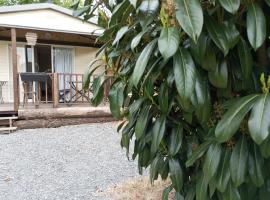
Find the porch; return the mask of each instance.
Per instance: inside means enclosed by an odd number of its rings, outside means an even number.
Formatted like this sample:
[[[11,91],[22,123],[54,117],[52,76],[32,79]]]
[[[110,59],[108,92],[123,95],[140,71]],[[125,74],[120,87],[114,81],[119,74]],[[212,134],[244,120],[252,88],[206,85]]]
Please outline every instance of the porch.
[[[27,77],[25,81],[24,73],[17,73],[18,83],[17,89],[18,88],[17,99],[18,102],[4,102],[0,103],[0,117],[11,116],[18,116],[18,120],[14,122],[14,126],[18,128],[18,129],[60,127],[58,126],[73,125],[97,122],[104,122],[113,121],[107,102],[107,94],[110,84],[111,77],[103,77],[108,80],[105,85],[103,104],[97,107],[92,107],[90,103],[93,92],[91,89],[87,90],[83,90],[83,74],[74,74],[56,73],[42,74],[45,77],[49,77],[49,79],[40,79],[41,77],[41,73],[27,73],[29,77]],[[18,110],[13,110],[16,103],[18,106]],[[29,87],[23,87],[26,83]]]
[[[41,118],[39,117],[45,118],[58,116],[59,117],[66,115],[71,117],[86,116],[87,118],[89,112],[95,112],[95,107],[91,107],[91,100],[93,93],[91,86],[88,90],[83,90],[84,74],[66,73],[17,73],[16,80],[17,78],[17,86],[15,86],[16,90],[13,89],[14,95],[14,100],[11,102],[5,101],[4,91],[13,86],[14,88],[14,83],[7,82],[1,85],[0,102],[0,115],[15,113],[22,119]],[[102,105],[98,108],[96,110],[100,110],[101,108],[107,112],[107,92],[112,80],[110,76],[104,76],[103,78],[108,80],[104,91],[104,99]],[[95,76],[94,74],[90,79],[90,86]],[[15,106],[18,106],[17,111]]]

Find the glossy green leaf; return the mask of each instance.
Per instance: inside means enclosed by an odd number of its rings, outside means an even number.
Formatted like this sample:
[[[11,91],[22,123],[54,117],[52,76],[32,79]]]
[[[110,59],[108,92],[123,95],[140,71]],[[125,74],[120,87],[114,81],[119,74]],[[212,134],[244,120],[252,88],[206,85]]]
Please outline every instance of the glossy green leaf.
[[[240,37],[239,32],[237,29],[235,24],[231,21],[227,21],[223,23],[224,28],[228,42],[228,44],[230,49],[234,48],[234,47],[238,42]]]
[[[221,159],[221,154],[222,150],[220,144],[212,144],[209,148],[207,152],[206,157],[204,161],[203,170],[203,172],[207,179],[210,180],[215,174],[218,168],[220,159]]]
[[[228,69],[226,61],[221,62],[216,68],[216,70],[212,72],[208,72],[208,76],[210,83],[214,86],[218,88],[226,88],[228,83]]]
[[[94,76],[92,76],[95,71],[100,68],[101,65],[99,64],[101,61],[101,59],[95,59],[91,61],[87,69],[85,70],[83,78],[83,88],[84,90],[88,90],[90,87],[90,79]]]
[[[161,141],[163,138],[165,132],[166,122],[166,118],[167,117],[163,116],[159,118],[155,121],[154,127],[153,125],[152,135],[152,139],[151,152],[155,153],[158,148],[161,142]]]
[[[211,109],[212,111],[211,102],[210,91],[208,82],[206,79],[202,80],[200,80],[197,78],[195,86],[195,91],[194,95],[196,96],[197,104],[195,105],[196,107],[195,113],[198,119],[200,124],[205,128],[207,127],[207,124],[211,115]]]
[[[255,186],[260,187],[263,185],[264,181],[263,168],[264,160],[260,153],[260,152],[257,146],[253,142],[251,149],[251,153],[249,153],[249,169],[248,167],[249,174],[251,178],[251,179]]]
[[[139,151],[138,154],[139,152],[138,157],[138,165],[141,167],[147,167],[149,162],[150,162],[151,158],[151,154],[150,147],[148,145],[144,145],[143,149],[141,151],[142,146],[141,148],[142,145],[137,145],[140,146],[138,150]]]
[[[239,43],[238,46],[238,54],[241,66],[241,68],[242,74],[244,79],[246,79],[250,78],[250,74],[251,76],[253,62],[251,53],[248,46],[243,38],[241,38]]]
[[[239,127],[242,121],[246,114],[251,108],[253,106],[259,95],[253,94],[241,98],[239,99],[231,105],[230,109],[226,112],[222,118],[218,123],[215,132],[216,137],[219,142],[225,142],[227,141],[235,134]]]
[[[158,44],[159,50],[164,59],[168,59],[174,55],[179,47],[180,40],[179,36],[179,32],[177,28],[175,27],[164,27],[161,32],[160,36],[158,40]]]
[[[270,181],[269,179],[265,185],[264,183],[264,186],[260,188],[259,195],[259,200],[269,200],[270,192]]]
[[[180,149],[182,143],[183,133],[183,128],[182,126],[178,126],[174,128],[173,128],[170,135],[169,140],[168,151],[169,149],[169,154],[172,156],[176,155]]]
[[[209,33],[211,38],[220,50],[222,50],[223,54],[226,55],[228,54],[230,46],[226,33],[226,28],[224,24],[220,23],[219,23],[212,18],[208,16],[205,19],[205,21],[206,27]]]
[[[236,187],[240,186],[245,180],[248,164],[248,157],[249,153],[248,152],[248,148],[247,144],[246,139],[243,135],[238,141],[236,145],[233,150],[230,161],[230,170],[231,178],[233,182]]]
[[[206,57],[207,50],[207,44],[208,38],[204,35],[206,34],[201,33],[200,38],[199,36],[198,40],[196,44],[192,39],[190,43],[190,48],[192,56],[194,57],[195,61],[201,65]]]
[[[170,186],[169,186],[163,190],[162,199],[163,200],[168,200],[170,192],[171,192],[173,188],[171,184]]]
[[[222,157],[222,158],[219,165],[218,171],[216,175],[217,183],[217,188],[220,192],[224,193],[226,189],[230,179],[230,170],[229,166],[230,162],[230,157],[231,153],[229,149],[227,149],[223,152]]]
[[[120,119],[121,115],[121,111],[120,110],[122,107],[124,100],[124,86],[122,82],[118,82],[114,84],[113,84],[109,92],[109,96],[108,96],[110,103],[110,109],[112,114],[116,119]]]
[[[103,83],[101,81],[101,76],[98,77],[94,79],[92,87],[93,87],[93,97],[91,99],[91,104],[94,106],[98,106],[101,102],[103,99],[104,90]]]
[[[178,192],[176,192],[174,198],[174,200],[185,200],[183,196]]]
[[[185,195],[185,200],[194,200],[196,191],[195,192],[195,188],[191,187],[187,192],[186,197]]]
[[[141,40],[141,39],[143,36],[148,30],[149,29],[145,29],[142,31],[132,39],[131,46],[132,51],[134,51],[134,50],[139,44]]]
[[[163,114],[167,114],[169,110],[169,99],[168,88],[167,83],[166,85],[165,83],[160,86],[160,91],[158,99],[160,107],[160,109]]]
[[[128,26],[123,26],[125,27],[121,27],[121,29],[119,29],[113,42],[112,45],[114,45],[118,43],[128,31],[129,27],[128,29]]]
[[[90,6],[86,6],[81,8],[77,10],[76,10],[73,12],[73,16],[77,17],[81,16],[87,12],[89,10],[90,10],[91,7]]]
[[[154,179],[155,181],[158,177],[158,173],[159,165],[160,160],[162,159],[160,155],[157,155],[153,160],[151,163],[150,168],[150,181],[153,185]]]
[[[132,76],[132,82],[135,87],[137,87],[138,84],[142,77],[149,60],[150,57],[154,48],[155,48],[156,44],[157,41],[155,40],[151,42],[150,42],[144,49],[141,53],[136,63]]]
[[[117,23],[121,18],[122,20],[122,17],[124,13],[127,9],[130,4],[129,0],[126,0],[116,6],[113,11],[112,14],[112,16],[110,18],[109,25],[112,26],[116,24],[117,24]]]
[[[197,0],[176,0],[176,2],[178,6],[178,10],[176,13],[176,17],[180,25],[187,34],[196,42],[201,33],[203,25],[203,20],[204,18],[202,8],[199,1]]]
[[[195,149],[193,153],[188,157],[188,159],[185,164],[187,168],[188,167],[189,167],[193,165],[196,161],[197,160],[204,155],[204,154],[211,144],[211,141],[207,141],[203,143]]]
[[[266,2],[269,7],[270,5],[270,0],[265,0],[265,2]]]
[[[218,63],[215,50],[214,49],[212,45],[210,45],[211,43],[212,42],[208,42],[206,53],[205,57],[203,59],[201,64],[202,68],[208,71],[216,71],[217,66],[218,68]]]
[[[209,180],[208,186],[209,190],[209,196],[211,199],[216,191],[216,180],[215,175],[213,178]]]
[[[183,184],[183,174],[182,169],[178,160],[174,159],[170,159],[169,162],[170,176],[172,183],[173,186],[176,191],[179,192],[181,191]]]
[[[193,93],[195,86],[196,77],[195,66],[193,61],[192,58],[189,53],[186,49],[180,48],[174,56],[173,63],[174,74],[176,86],[179,95],[184,104],[183,107],[188,107],[185,105],[189,104],[189,102]]]
[[[259,145],[269,136],[270,128],[270,95],[268,94],[262,94],[258,99],[254,105],[252,109],[248,124],[250,134],[253,140]]]
[[[224,9],[233,14],[235,14],[239,8],[240,6],[240,0],[219,0],[219,2]]]
[[[160,165],[159,172],[159,173],[163,181],[166,180],[167,180],[169,173],[169,162],[167,157],[164,161],[163,159]]]
[[[135,130],[135,135],[137,140],[139,140],[141,138],[145,131],[147,126],[147,123],[149,119],[150,110],[150,106],[146,105],[148,106],[144,106],[141,111],[136,123]]]
[[[241,200],[241,197],[239,192],[237,188],[233,186],[234,185],[230,182],[228,185],[227,189],[222,195],[224,200]]]
[[[196,200],[206,200],[210,199],[208,197],[207,191],[208,185],[208,179],[204,173],[200,173],[197,177],[196,184]]]
[[[249,41],[254,50],[256,50],[262,45],[266,38],[266,20],[263,12],[260,6],[256,3],[251,3],[249,7],[248,7],[246,23],[247,21],[247,33]]]
[[[265,158],[269,158],[270,156],[270,147],[269,149],[270,145],[270,138],[268,137],[260,146],[260,150],[263,157]]]

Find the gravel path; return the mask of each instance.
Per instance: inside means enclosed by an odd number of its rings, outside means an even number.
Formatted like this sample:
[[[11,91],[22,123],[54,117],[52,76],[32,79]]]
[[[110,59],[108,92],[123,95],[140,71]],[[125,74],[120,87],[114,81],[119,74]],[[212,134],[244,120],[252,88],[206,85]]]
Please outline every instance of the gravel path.
[[[96,124],[73,126],[63,127],[52,129],[41,129],[21,130],[9,135],[0,135],[0,199],[9,200],[50,199],[76,199],[105,200],[105,197],[100,197],[100,192],[111,186],[128,179],[137,176],[137,172],[136,163],[127,160],[125,156],[125,151],[121,149],[119,143],[120,139],[116,132],[116,123],[105,123],[101,124]]]

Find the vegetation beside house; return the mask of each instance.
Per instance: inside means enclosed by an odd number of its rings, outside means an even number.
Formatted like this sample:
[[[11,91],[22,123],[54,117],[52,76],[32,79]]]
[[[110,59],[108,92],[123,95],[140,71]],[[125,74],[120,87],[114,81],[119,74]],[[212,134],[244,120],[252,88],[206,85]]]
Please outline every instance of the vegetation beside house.
[[[99,2],[105,9],[99,11],[99,21],[106,29],[100,39],[106,43],[99,52],[107,63],[107,69],[114,72],[115,78],[109,97],[111,111],[115,118],[123,120],[118,130],[122,135],[121,146],[127,149],[127,156],[131,153],[133,159],[138,158],[139,172],[146,168],[150,168],[150,179],[153,183],[160,175],[163,179],[170,178],[173,183],[164,190],[163,199],[167,199],[168,192],[174,188],[176,191],[174,199],[222,199],[265,200],[270,198],[270,176],[268,168],[270,161],[270,108],[269,47],[269,37],[270,2],[266,0],[255,1],[237,0],[233,1],[219,0],[180,0],[172,1],[144,0],[140,1],[124,0],[113,3],[106,1]],[[97,77],[94,82],[94,92],[93,103],[98,104],[102,96],[103,87],[106,81]],[[88,3],[78,14],[88,17],[94,11]],[[135,146],[134,152],[129,152],[129,146],[134,140]],[[91,68],[89,74],[96,70]],[[85,88],[89,87],[86,81]]]

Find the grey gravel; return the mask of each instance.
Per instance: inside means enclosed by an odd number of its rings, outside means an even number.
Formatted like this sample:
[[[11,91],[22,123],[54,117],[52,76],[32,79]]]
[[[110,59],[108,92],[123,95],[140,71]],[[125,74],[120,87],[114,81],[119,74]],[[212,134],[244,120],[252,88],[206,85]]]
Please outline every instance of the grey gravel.
[[[0,200],[7,200],[66,199],[76,200],[74,199],[106,200],[100,194],[107,188],[134,177],[138,176],[136,162],[128,161],[125,155],[125,151],[119,146],[120,138],[116,131],[116,123],[103,123],[99,124],[94,124],[74,126],[70,126],[51,129],[37,129],[21,130],[8,135],[0,134]]]

